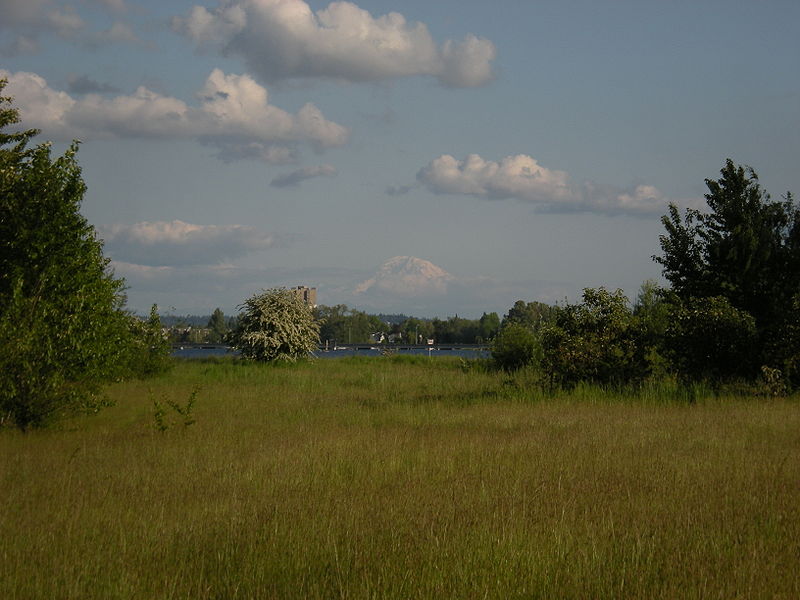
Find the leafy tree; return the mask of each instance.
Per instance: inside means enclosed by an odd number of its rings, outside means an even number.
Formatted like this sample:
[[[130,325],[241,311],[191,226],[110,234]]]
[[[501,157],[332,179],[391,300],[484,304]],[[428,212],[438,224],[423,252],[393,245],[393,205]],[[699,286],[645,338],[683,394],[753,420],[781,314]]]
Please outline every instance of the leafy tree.
[[[541,342],[531,328],[516,322],[510,322],[500,330],[494,339],[491,348],[491,355],[497,366],[507,371],[513,371],[538,362],[541,356]]]
[[[708,380],[715,382],[732,379],[754,377],[758,365],[752,352],[756,339],[755,319],[747,312],[736,308],[724,297],[717,296],[708,298],[693,298],[686,302],[673,305],[670,312],[670,323],[665,332],[665,348],[682,377],[692,380]]]
[[[246,358],[259,361],[294,361],[306,357],[316,349],[319,342],[319,325],[315,319],[311,309],[299,296],[284,288],[273,288],[254,295],[247,299],[241,307],[243,311],[239,316],[237,329],[231,334],[231,344]]]
[[[208,341],[212,343],[220,343],[224,338],[228,330],[228,329],[224,315],[220,308],[216,308],[209,320],[207,326],[209,330]]]
[[[433,327],[433,337],[440,343],[475,343],[476,339],[480,335],[479,322],[476,320],[472,320],[459,317],[456,315],[445,320],[437,319],[433,319],[431,323]]]
[[[753,315],[759,339],[750,351],[758,354],[761,361],[777,366],[787,358],[780,350],[767,342],[784,329],[785,318],[800,287],[800,212],[789,192],[783,201],[774,201],[760,186],[757,175],[752,168],[737,166],[728,158],[718,180],[706,180],[708,192],[705,196],[710,212],[687,209],[683,219],[674,205],[670,206],[668,215],[661,218],[667,232],[659,238],[663,254],[653,258],[662,266],[664,274],[679,300],[690,303],[696,298],[724,297],[734,309]]]
[[[509,323],[516,323],[524,325],[533,329],[538,330],[542,324],[548,322],[553,315],[554,307],[544,303],[536,301],[526,303],[521,300],[517,300],[508,313],[504,316],[503,321],[504,326]]]
[[[650,374],[655,375],[665,375],[670,369],[670,364],[665,357],[664,338],[672,317],[671,310],[674,306],[670,301],[670,294],[653,280],[647,280],[642,284],[633,308],[633,314],[638,323],[639,333],[639,338],[638,342],[643,350]]]
[[[9,421],[22,429],[44,425],[62,414],[80,409],[97,410],[103,403],[98,394],[102,383],[125,373],[131,338],[128,315],[123,311],[122,280],[114,278],[94,229],[78,211],[86,188],[76,159],[77,143],[73,143],[62,157],[52,159],[49,143],[26,147],[36,130],[6,133],[4,129],[19,122],[18,111],[12,107],[10,98],[0,96],[0,349],[0,419]],[[0,80],[0,93],[7,82]]]
[[[612,293],[603,288],[596,289],[588,288],[584,290],[582,303],[555,307],[551,321],[542,328],[543,366],[557,382],[567,385],[573,385],[581,381],[590,381],[603,384],[621,384],[636,380],[645,374],[644,358],[639,343],[639,329],[628,304],[628,300],[621,290]]]
[[[479,321],[479,333],[476,339],[476,343],[483,343],[491,341],[496,336],[500,329],[501,324],[499,316],[495,311],[491,313],[483,313]]]
[[[403,337],[403,339],[415,344],[424,343],[429,339],[433,337],[433,326],[430,320],[424,320],[412,317],[409,317],[400,325],[399,330]]]
[[[372,334],[382,331],[386,328],[386,324],[378,317],[364,312],[349,308],[345,305],[341,304],[333,307],[322,305],[317,306],[313,312],[320,325],[320,340],[343,343],[366,343],[370,341]]]
[[[171,356],[171,343],[169,337],[164,332],[159,314],[157,305],[153,304],[150,311],[148,319],[144,320],[132,315],[129,316],[132,339],[130,346],[130,357],[126,360],[132,375],[139,377],[147,377],[166,372],[174,365]]]

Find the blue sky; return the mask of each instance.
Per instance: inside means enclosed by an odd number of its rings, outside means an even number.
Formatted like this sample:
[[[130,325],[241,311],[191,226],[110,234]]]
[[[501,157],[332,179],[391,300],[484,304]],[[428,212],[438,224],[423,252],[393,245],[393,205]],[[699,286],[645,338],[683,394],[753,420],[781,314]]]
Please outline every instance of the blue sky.
[[[27,126],[35,126],[61,150],[73,137],[83,141],[79,156],[88,188],[82,211],[99,230],[118,275],[127,278],[129,307],[144,314],[153,302],[171,314],[209,313],[218,305],[228,314],[251,293],[273,286],[316,285],[322,304],[342,303],[373,312],[403,312],[420,316],[478,316],[485,311],[506,312],[515,300],[576,301],[583,287],[620,287],[633,297],[642,281],[661,275],[651,256],[659,251],[660,218],[670,201],[683,206],[701,206],[705,178],[714,178],[727,158],[754,167],[772,196],[798,190],[800,146],[800,44],[796,32],[800,3],[789,1],[428,1],[315,2],[299,0],[70,0],[0,0],[0,66]]]

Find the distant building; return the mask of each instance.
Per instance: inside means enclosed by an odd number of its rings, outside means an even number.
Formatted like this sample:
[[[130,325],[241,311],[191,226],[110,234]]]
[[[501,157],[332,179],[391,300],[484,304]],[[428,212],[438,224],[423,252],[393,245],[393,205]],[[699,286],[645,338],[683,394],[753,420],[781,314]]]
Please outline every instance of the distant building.
[[[317,289],[303,286],[298,286],[291,289],[292,292],[294,293],[308,305],[313,308],[317,306]]]

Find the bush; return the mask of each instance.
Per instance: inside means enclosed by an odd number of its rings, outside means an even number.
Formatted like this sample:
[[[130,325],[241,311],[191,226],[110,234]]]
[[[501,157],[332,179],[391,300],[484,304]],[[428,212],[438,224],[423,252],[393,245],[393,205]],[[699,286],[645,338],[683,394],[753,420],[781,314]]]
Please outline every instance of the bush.
[[[491,347],[491,355],[497,366],[502,369],[509,371],[515,370],[538,362],[541,352],[541,348],[538,338],[530,328],[518,323],[511,322],[504,326],[496,336]]]
[[[231,345],[240,351],[244,358],[260,361],[294,361],[309,356],[319,345],[319,324],[315,321],[311,308],[296,294],[284,288],[273,288],[252,296],[240,307],[244,311],[239,315],[237,328],[230,336]]]
[[[570,387],[582,381],[603,384],[623,384],[642,379],[647,369],[644,354],[638,341],[640,336],[638,323],[628,306],[627,299],[620,289],[612,293],[603,288],[595,289],[588,288],[584,290],[583,303],[556,308],[552,321],[542,328],[543,366],[556,382]]]
[[[734,307],[725,297],[717,296],[704,298],[693,298],[686,302],[674,304],[671,313],[670,324],[665,333],[665,344],[670,360],[683,378],[691,380],[727,381],[745,378],[753,381],[757,373],[757,355],[753,350],[758,347],[755,320],[749,313]]]

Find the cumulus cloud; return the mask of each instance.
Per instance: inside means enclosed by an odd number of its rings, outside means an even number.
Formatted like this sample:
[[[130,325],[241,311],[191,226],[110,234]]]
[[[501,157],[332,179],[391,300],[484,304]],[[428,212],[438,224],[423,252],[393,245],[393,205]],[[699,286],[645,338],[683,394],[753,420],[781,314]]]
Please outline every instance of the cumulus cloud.
[[[2,19],[0,19],[0,33],[7,30],[13,40],[0,48],[2,54],[11,55],[38,51],[38,38],[42,35],[54,35],[62,39],[93,48],[108,43],[139,43],[139,39],[128,25],[120,22],[114,23],[108,30],[90,32],[86,23],[70,4],[51,0],[14,0],[2,2]],[[95,3],[119,12],[125,9],[124,0],[94,0]]]
[[[293,187],[308,179],[324,176],[330,177],[336,175],[336,169],[329,164],[307,167],[282,175],[277,176],[271,180],[270,185],[274,187]]]
[[[119,93],[119,89],[107,83],[100,83],[92,79],[86,75],[71,75],[68,79],[67,84],[67,88],[70,93],[79,94],[104,94]]]
[[[142,222],[131,225],[117,224],[101,227],[100,235],[105,241],[105,249],[114,260],[123,263],[144,266],[140,270],[154,273],[163,272],[165,267],[185,265],[213,265],[273,246],[274,238],[252,227],[241,225],[220,226],[191,224],[178,220],[169,222]]]
[[[219,157],[225,160],[256,158],[269,162],[289,162],[297,143],[308,143],[317,150],[344,144],[349,136],[346,128],[326,119],[316,106],[309,103],[293,114],[271,105],[267,90],[247,75],[227,75],[217,68],[211,72],[198,96],[200,105],[192,106],[177,98],[165,96],[141,86],[131,95],[122,95],[108,98],[98,94],[89,94],[77,100],[65,92],[52,89],[43,78],[33,73],[20,72],[12,73],[0,69],[0,77],[8,78],[7,93],[14,97],[26,125],[39,127],[46,136],[60,139],[115,138],[126,137],[147,138],[196,139],[217,148]]]
[[[484,85],[493,78],[491,64],[497,53],[492,41],[470,34],[460,41],[449,40],[438,46],[423,23],[409,23],[402,14],[393,12],[377,17],[353,3],[344,1],[333,2],[327,8],[314,12],[304,0],[220,0],[215,8],[194,6],[187,16],[173,18],[173,28],[203,47],[212,46],[220,48],[224,54],[241,56],[253,72],[266,81],[293,78],[323,77],[356,82],[375,81],[417,75],[433,76],[446,86],[470,87]]]
[[[626,189],[589,182],[578,185],[571,183],[566,172],[543,167],[533,158],[523,154],[506,157],[499,161],[486,160],[476,154],[471,154],[461,161],[449,155],[443,155],[433,160],[418,172],[417,180],[435,194],[458,194],[490,199],[504,199],[513,198],[534,204],[543,210],[555,212],[590,212],[610,214],[653,214],[664,210],[667,200],[659,190],[649,185],[639,185]]]

